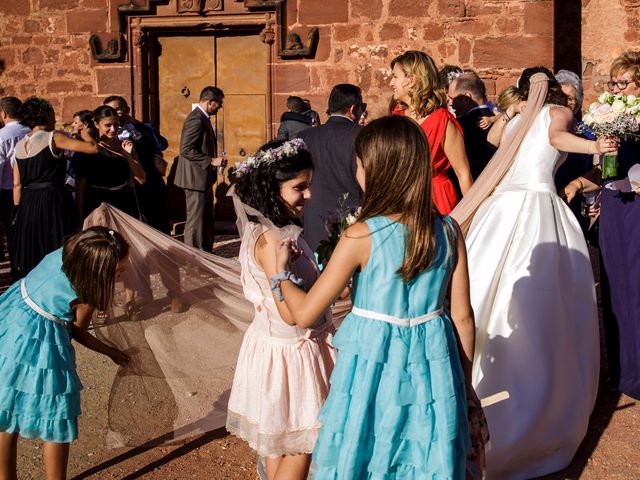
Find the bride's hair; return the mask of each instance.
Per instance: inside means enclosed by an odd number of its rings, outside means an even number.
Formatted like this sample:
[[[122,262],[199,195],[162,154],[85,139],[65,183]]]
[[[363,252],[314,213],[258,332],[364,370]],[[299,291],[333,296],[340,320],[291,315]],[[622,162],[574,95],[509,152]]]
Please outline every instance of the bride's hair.
[[[543,73],[548,79],[548,92],[544,104],[552,104],[564,106],[567,106],[567,97],[554,75],[548,68],[541,66],[526,68],[522,73],[518,81],[518,88],[523,98],[526,100],[529,96],[530,84],[530,77],[537,73]]]
[[[311,153],[305,148],[292,148],[292,153],[282,153],[280,148],[288,142],[282,141],[272,141],[259,148],[255,156],[262,152],[276,151],[280,152],[277,161],[265,162],[251,169],[246,173],[236,178],[235,187],[237,194],[242,202],[256,209],[277,226],[284,226],[292,221],[286,216],[280,196],[280,188],[283,183],[296,177],[301,171],[314,168]]]
[[[400,214],[400,221],[405,225],[406,239],[405,254],[402,266],[398,272],[406,282],[410,281],[431,265],[435,254],[435,242],[434,219],[437,215],[432,198],[432,167],[428,142],[421,128],[412,120],[403,116],[393,115],[380,118],[369,123],[356,138],[356,152],[364,167],[366,187],[360,220],[363,221],[376,216]]]

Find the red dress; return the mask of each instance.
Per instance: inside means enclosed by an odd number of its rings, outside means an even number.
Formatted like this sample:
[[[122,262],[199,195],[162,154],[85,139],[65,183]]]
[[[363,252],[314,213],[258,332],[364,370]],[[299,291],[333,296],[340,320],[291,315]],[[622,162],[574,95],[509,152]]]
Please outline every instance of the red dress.
[[[460,200],[457,194],[453,184],[446,171],[452,168],[442,145],[442,140],[445,133],[448,121],[452,122],[462,135],[462,130],[455,118],[446,108],[439,108],[429,115],[420,125],[426,135],[429,144],[432,160],[433,169],[432,186],[432,195],[436,208],[440,214],[446,215],[450,213]],[[393,111],[394,114],[405,115],[405,110],[397,107]]]

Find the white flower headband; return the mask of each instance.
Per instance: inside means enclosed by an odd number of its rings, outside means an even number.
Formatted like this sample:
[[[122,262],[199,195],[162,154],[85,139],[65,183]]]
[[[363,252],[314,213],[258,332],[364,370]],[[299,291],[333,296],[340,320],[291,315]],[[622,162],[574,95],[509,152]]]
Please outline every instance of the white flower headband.
[[[284,142],[280,147],[265,150],[261,150],[250,156],[243,162],[236,164],[234,168],[234,174],[236,178],[243,176],[262,166],[271,164],[279,161],[283,158],[297,154],[299,150],[307,148],[305,143],[301,138],[297,138]]]

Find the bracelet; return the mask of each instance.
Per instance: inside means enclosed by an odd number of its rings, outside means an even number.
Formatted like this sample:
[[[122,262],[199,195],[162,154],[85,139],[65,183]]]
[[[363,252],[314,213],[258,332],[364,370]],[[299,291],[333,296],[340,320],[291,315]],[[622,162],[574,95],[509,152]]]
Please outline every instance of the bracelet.
[[[271,289],[275,294],[279,301],[284,301],[281,289],[281,282],[289,280],[297,286],[304,289],[304,283],[303,279],[296,276],[293,272],[289,271],[284,271],[272,276],[271,277]]]
[[[509,115],[505,112],[503,112],[502,115],[503,119],[507,122],[511,120],[511,116],[510,118]]]

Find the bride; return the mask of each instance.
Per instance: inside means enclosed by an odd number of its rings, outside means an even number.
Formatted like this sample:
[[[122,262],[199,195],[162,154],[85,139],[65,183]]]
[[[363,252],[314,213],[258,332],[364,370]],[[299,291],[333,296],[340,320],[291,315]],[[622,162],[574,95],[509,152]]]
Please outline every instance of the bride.
[[[599,372],[599,333],[594,282],[587,247],[576,219],[555,191],[553,174],[569,152],[593,154],[615,151],[616,139],[604,138],[594,142],[569,134],[573,118],[561,89],[550,71],[540,66],[524,70],[518,86],[527,103],[523,113],[511,120],[505,129],[500,148],[485,171],[452,214],[467,233],[471,297],[477,329],[473,384],[480,398],[505,390],[511,395],[508,400],[485,408],[491,439],[491,448],[487,453],[487,472],[490,479],[523,479],[541,476],[565,468],[571,461],[587,430],[589,417],[596,398]]]

